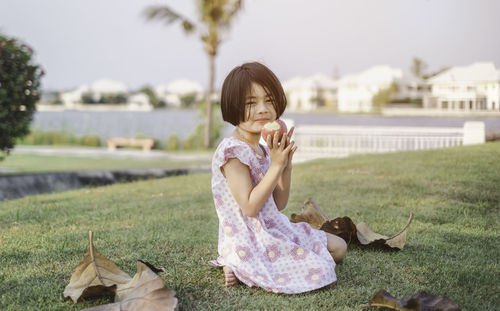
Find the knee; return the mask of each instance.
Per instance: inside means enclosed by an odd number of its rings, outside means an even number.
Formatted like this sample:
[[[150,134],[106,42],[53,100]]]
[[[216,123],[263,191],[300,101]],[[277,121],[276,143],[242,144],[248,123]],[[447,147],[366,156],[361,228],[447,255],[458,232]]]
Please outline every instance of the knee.
[[[332,256],[335,262],[340,262],[344,257],[347,251],[347,245],[345,241],[341,238],[337,236],[329,234],[327,234],[328,240],[328,249]]]
[[[337,248],[333,255],[334,260],[336,263],[341,261],[345,256],[347,251],[347,243],[342,239],[340,239],[340,241],[337,246]]]

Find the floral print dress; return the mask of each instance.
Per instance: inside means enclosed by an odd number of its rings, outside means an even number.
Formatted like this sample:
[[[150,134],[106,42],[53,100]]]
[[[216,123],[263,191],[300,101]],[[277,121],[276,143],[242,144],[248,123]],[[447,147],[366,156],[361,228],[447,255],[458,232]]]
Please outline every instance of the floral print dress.
[[[336,281],[335,263],[327,249],[325,232],[313,229],[306,223],[291,223],[287,217],[278,210],[272,194],[256,217],[249,217],[244,215],[231,193],[226,180],[221,171],[221,167],[231,158],[237,158],[240,162],[249,167],[252,182],[255,187],[260,182],[270,165],[269,152],[266,145],[264,157],[258,156],[250,146],[234,137],[222,139],[214,154],[212,162],[212,189],[215,207],[219,220],[218,258],[209,263],[213,265],[230,267],[239,280],[250,287],[257,286],[269,291],[291,294],[306,292],[323,287]]]

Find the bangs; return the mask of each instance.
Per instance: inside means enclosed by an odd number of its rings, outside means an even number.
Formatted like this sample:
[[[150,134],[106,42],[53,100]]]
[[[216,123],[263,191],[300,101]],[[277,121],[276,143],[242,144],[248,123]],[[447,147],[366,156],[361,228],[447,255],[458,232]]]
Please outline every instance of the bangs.
[[[244,64],[233,69],[228,75],[224,81],[221,94],[221,107],[223,120],[236,126],[245,120],[245,109],[246,97],[251,91],[252,82],[258,84],[264,88],[266,95],[270,97],[278,118],[282,115],[286,107],[286,97],[280,82],[273,72],[260,63],[255,62]]]

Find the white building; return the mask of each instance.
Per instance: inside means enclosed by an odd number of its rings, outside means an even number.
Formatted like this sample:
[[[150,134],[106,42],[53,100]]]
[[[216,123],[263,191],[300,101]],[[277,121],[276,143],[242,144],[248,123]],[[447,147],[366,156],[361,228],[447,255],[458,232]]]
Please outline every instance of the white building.
[[[149,111],[153,110],[153,106],[151,104],[148,96],[144,93],[136,93],[128,97],[127,107],[129,110],[140,111]]]
[[[180,80],[175,80],[168,84],[163,84],[159,85],[154,89],[159,99],[165,102],[167,106],[176,107],[181,107],[182,101],[182,96],[187,96],[194,95],[196,101],[202,100],[204,91],[202,85],[197,82],[190,80],[182,79],[178,79]]]
[[[127,88],[123,82],[107,79],[99,79],[92,83],[90,87],[85,84],[80,86],[76,89],[71,91],[61,93],[61,98],[63,105],[67,108],[72,108],[77,105],[82,104],[82,95],[87,93],[92,95],[92,97],[95,101],[99,101],[102,95],[119,94],[127,94],[128,92]]]
[[[81,85],[76,89],[71,91],[63,92],[60,95],[61,100],[64,107],[67,108],[73,108],[82,103],[82,95],[89,92],[90,88],[86,85]]]
[[[140,93],[130,94],[130,93],[125,84],[119,81],[107,79],[99,79],[92,83],[90,87],[83,85],[72,91],[64,92],[60,93],[61,100],[65,109],[90,110],[135,110],[148,111],[154,109],[150,103],[149,98],[146,94]],[[123,95],[127,97],[127,102],[123,105],[98,104],[84,105],[82,101],[82,96],[85,94],[89,94],[95,102],[99,102],[103,95]]]
[[[100,79],[98,80],[97,80],[91,84],[90,90],[94,95],[99,97],[106,94],[124,94],[128,93],[128,90],[125,84],[119,81],[108,79]]]
[[[300,77],[293,78],[282,83],[287,99],[287,109],[294,111],[300,110],[305,111],[310,111],[323,106],[334,106],[336,101],[337,89],[337,81],[323,74],[319,73],[312,76],[304,78]]]
[[[421,109],[421,104],[425,95],[429,92],[430,88],[424,79],[414,76],[413,74],[403,73],[403,77],[395,81],[397,85],[397,92],[393,94],[393,102],[400,104],[411,104],[415,105],[418,104]]]
[[[431,91],[428,95],[424,97],[424,108],[453,111],[500,111],[500,71],[496,69],[494,64],[489,62],[477,62],[468,66],[460,67],[453,67],[429,79],[427,83],[431,86]]]
[[[345,76],[339,80],[337,96],[338,100],[338,110],[342,112],[369,112],[374,110],[373,101],[373,97],[380,91],[389,88],[393,82],[396,82],[403,77],[403,73],[401,69],[396,69],[386,65],[377,65],[357,74],[352,74]]]

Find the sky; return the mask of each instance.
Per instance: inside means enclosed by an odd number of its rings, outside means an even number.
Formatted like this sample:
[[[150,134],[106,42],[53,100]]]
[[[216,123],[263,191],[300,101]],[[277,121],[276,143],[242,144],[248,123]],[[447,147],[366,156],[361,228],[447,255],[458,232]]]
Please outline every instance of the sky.
[[[238,14],[229,31],[224,34],[216,61],[216,87],[220,88],[225,77],[232,68],[248,61],[258,61],[267,65],[283,81],[298,76],[308,76],[321,73],[334,77],[363,71],[374,65],[385,64],[408,71],[414,56],[428,63],[428,73],[452,66],[465,66],[477,61],[488,61],[500,68],[500,1],[496,0],[254,0],[246,0],[242,11]],[[179,79],[188,79],[200,82],[205,88],[208,83],[208,60],[198,35],[186,36],[178,23],[169,25],[159,22],[147,22],[142,13],[145,7],[161,4],[166,5],[194,21],[198,21],[194,0],[0,0],[0,33],[18,38],[32,46],[35,51],[35,62],[42,65],[46,73],[41,86],[46,90],[67,90],[105,78],[122,81],[132,90],[147,85],[155,86]]]

